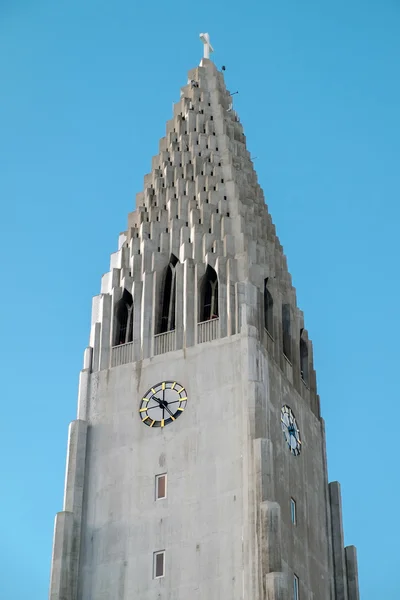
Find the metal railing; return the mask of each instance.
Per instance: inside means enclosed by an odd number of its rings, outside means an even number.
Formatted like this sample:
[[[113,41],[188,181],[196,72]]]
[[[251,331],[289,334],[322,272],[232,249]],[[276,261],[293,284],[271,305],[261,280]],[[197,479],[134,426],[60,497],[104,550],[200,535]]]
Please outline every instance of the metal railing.
[[[219,318],[215,318],[210,320],[198,323],[197,336],[197,343],[209,342],[219,337]]]
[[[123,344],[116,346],[112,347],[111,352],[111,367],[122,365],[128,363],[133,362],[133,342]]]
[[[154,336],[154,355],[163,354],[172,351],[176,350],[176,339],[175,330],[174,330],[163,333]]]

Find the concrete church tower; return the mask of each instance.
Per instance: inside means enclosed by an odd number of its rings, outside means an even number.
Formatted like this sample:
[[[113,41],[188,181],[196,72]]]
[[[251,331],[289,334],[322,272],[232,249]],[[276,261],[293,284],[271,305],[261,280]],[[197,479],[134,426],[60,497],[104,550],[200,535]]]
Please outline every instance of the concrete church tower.
[[[144,177],[144,191],[137,195],[136,210],[128,215],[128,230],[119,236],[119,249],[111,257],[110,271],[102,277],[101,293],[93,299],[90,345],[86,350],[80,380],[77,420],[70,425],[63,511],[56,516],[50,590],[50,600],[359,600],[356,548],[344,546],[339,483],[328,484],[324,428],[317,391],[312,351],[286,263],[247,149],[243,129],[221,75],[209,58],[209,35],[202,34],[206,57],[190,73],[149,174]]]

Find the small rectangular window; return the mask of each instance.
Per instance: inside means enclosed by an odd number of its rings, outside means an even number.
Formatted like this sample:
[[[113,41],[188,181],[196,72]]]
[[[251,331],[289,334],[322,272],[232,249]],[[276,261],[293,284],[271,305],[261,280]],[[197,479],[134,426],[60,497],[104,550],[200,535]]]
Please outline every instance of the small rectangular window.
[[[157,578],[164,577],[165,573],[165,551],[159,551],[154,553],[154,578]]]
[[[295,575],[294,574],[293,585],[293,600],[299,600],[299,578]]]
[[[296,525],[297,523],[296,504],[296,502],[292,497],[290,502],[291,508],[291,518],[292,524]]]
[[[156,500],[166,498],[167,492],[167,476],[166,474],[156,475]]]

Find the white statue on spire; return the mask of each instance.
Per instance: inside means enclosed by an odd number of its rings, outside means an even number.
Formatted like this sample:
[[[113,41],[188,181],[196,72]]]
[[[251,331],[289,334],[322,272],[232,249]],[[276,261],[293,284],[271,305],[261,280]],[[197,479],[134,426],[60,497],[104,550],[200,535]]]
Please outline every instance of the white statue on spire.
[[[210,38],[208,33],[201,33],[200,35],[200,39],[201,39],[204,45],[204,58],[209,60],[210,56],[210,52],[214,51],[212,46],[210,42]]]

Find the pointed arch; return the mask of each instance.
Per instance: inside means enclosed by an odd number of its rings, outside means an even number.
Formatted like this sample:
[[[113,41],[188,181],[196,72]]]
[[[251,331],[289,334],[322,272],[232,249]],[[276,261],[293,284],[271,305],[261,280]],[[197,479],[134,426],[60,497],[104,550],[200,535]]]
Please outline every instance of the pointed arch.
[[[119,345],[131,342],[133,341],[133,299],[131,294],[125,289],[124,289],[122,297],[115,305],[115,326],[114,345]]]
[[[283,352],[287,359],[291,362],[291,332],[290,309],[290,304],[282,304],[282,321],[283,343]]]
[[[273,299],[271,294],[268,288],[268,277],[264,281],[264,327],[272,337],[273,335]]]
[[[171,254],[170,262],[166,269],[163,285],[161,307],[162,305],[160,324],[159,329],[159,333],[164,333],[175,329],[176,298],[176,266],[179,261],[175,255]]]
[[[307,341],[303,338],[303,330],[301,330],[300,339],[300,370],[301,378],[307,386],[309,382],[309,377],[308,354],[308,345]]]
[[[200,299],[199,314],[200,322],[218,318],[219,314],[218,301],[218,279],[216,271],[209,265],[208,265],[204,276],[201,282],[199,298]]]

